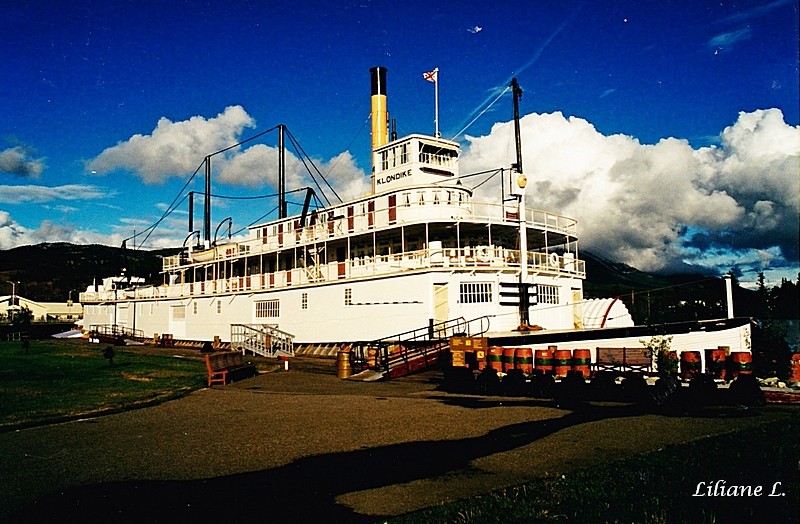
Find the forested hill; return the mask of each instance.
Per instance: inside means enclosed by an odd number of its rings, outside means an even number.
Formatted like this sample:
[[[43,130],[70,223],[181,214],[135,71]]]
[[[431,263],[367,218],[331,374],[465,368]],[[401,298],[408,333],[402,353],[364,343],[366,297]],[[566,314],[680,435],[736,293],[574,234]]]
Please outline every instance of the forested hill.
[[[84,291],[96,280],[98,284],[103,277],[118,275],[124,267],[128,274],[145,277],[149,282],[160,283],[159,272],[161,268],[161,256],[175,254],[180,250],[174,249],[151,251],[124,249],[101,245],[78,245],[67,243],[44,243],[30,246],[23,246],[0,252],[0,295],[11,294],[11,285],[6,282],[18,282],[17,293],[31,300],[38,301],[67,301],[71,290],[73,300],[77,300],[77,293]]]

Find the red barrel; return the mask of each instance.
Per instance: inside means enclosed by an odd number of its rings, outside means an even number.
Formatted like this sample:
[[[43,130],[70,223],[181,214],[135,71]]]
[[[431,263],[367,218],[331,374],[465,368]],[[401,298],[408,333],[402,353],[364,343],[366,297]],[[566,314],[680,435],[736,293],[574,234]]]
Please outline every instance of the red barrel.
[[[573,371],[577,372],[581,372],[583,377],[587,379],[590,377],[591,355],[591,351],[588,349],[575,349],[573,353],[572,364]]]
[[[791,373],[790,380],[791,382],[800,383],[800,353],[794,353],[791,358]]]
[[[681,377],[686,380],[688,380],[701,373],[701,355],[700,351],[683,351],[680,355],[680,361]]]
[[[551,374],[553,370],[552,354],[551,350],[547,349],[541,350],[535,350],[534,357],[534,369],[538,370],[544,374]]]
[[[740,375],[752,375],[752,354],[749,352],[732,352],[730,355],[731,365],[731,370],[734,379]]]
[[[566,377],[571,368],[572,362],[572,354],[571,350],[566,349],[558,350],[558,349],[554,351],[554,372],[556,376],[562,377]]]
[[[533,352],[531,348],[516,348],[514,359],[514,368],[521,370],[525,374],[533,374]]]
[[[515,348],[502,348],[502,369],[505,373],[514,368],[514,364]]]
[[[706,373],[711,375],[716,379],[725,379],[726,373],[726,361],[728,348],[724,347],[720,347],[716,349],[709,349],[705,350],[706,364]]]
[[[496,370],[498,373],[503,371],[502,361],[503,347],[495,347],[488,348],[487,358],[488,364],[491,368]]]

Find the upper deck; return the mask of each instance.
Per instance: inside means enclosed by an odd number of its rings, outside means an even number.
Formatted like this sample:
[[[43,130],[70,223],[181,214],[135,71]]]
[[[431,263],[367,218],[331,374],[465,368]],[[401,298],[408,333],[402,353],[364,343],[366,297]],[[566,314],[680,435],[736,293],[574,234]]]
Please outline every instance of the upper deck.
[[[407,187],[391,192],[370,196],[316,213],[303,225],[297,216],[251,227],[248,238],[220,245],[208,250],[189,252],[188,256],[178,255],[163,258],[163,272],[169,272],[194,265],[301,248],[308,248],[339,240],[357,241],[364,235],[376,235],[385,240],[395,235],[400,239],[403,228],[416,225],[425,226],[429,232],[460,225],[464,231],[471,225],[480,225],[490,233],[493,226],[497,232],[517,229],[520,225],[516,207],[490,202],[475,202],[469,189],[459,186],[420,186]],[[552,249],[577,251],[565,246],[577,242],[577,225],[575,220],[561,215],[534,209],[526,209],[526,223],[532,251],[543,250],[549,255]],[[429,239],[442,242],[444,247],[458,247],[459,240],[454,230]]]

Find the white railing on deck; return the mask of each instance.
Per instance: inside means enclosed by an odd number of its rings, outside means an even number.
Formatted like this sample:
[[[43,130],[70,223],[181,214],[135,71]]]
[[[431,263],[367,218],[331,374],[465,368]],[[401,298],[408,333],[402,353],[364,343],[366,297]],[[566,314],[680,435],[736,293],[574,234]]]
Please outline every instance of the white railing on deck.
[[[322,212],[317,223],[294,230],[297,217],[282,221],[282,231],[280,235],[272,233],[277,222],[251,228],[251,238],[217,246],[201,253],[195,252],[190,254],[191,260],[198,264],[237,258],[245,254],[273,253],[277,250],[327,242],[339,238],[403,225],[422,224],[440,221],[455,222],[472,222],[519,227],[517,207],[500,203],[472,201],[442,201],[434,203],[432,194],[446,192],[447,188],[424,188],[428,193],[421,203],[416,194],[424,190],[410,189],[411,197],[409,204],[402,200],[402,192],[398,194],[397,203],[394,209],[394,219],[390,221],[388,207],[377,207],[370,212],[365,204],[346,206],[332,210],[336,217],[331,224],[324,219],[329,212]],[[577,239],[577,224],[574,219],[540,210],[526,209],[526,220],[529,228],[560,233]],[[163,258],[163,271],[176,270],[187,262],[178,255]],[[377,202],[385,202],[386,195],[378,195],[372,198]],[[257,237],[256,232],[265,230],[269,231],[268,237]],[[352,217],[347,216],[347,208],[352,206],[354,213]]]
[[[224,293],[248,292],[299,286],[322,282],[390,275],[410,271],[437,268],[447,268],[451,270],[488,271],[515,271],[519,269],[520,254],[518,250],[511,250],[495,246],[479,246],[460,248],[432,248],[391,255],[357,257],[344,262],[334,262],[261,274],[153,287],[141,287],[125,290],[80,293],[80,303],[87,303],[128,299],[156,299],[214,295]],[[577,259],[570,253],[559,255],[555,253],[528,252],[528,268],[530,272],[579,278],[585,278],[585,262]]]

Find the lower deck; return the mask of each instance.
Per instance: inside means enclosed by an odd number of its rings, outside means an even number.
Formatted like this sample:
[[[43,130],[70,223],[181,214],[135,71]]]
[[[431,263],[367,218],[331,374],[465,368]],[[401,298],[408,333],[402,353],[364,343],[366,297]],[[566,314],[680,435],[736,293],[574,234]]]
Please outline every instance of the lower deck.
[[[85,326],[110,324],[143,332],[146,336],[167,333],[178,339],[229,341],[232,324],[271,324],[292,335],[297,344],[323,344],[373,340],[459,317],[467,319],[490,316],[490,329],[496,331],[511,330],[519,326],[519,308],[500,299],[501,284],[515,285],[519,280],[519,273],[485,268],[468,271],[456,271],[442,267],[406,272],[392,276],[342,280],[307,286],[241,290],[205,294],[167,295],[142,293],[138,290],[120,292],[120,299],[84,303]],[[558,330],[573,329],[582,314],[582,279],[532,275],[527,280],[538,289],[539,301],[530,308],[530,322],[546,329]]]

